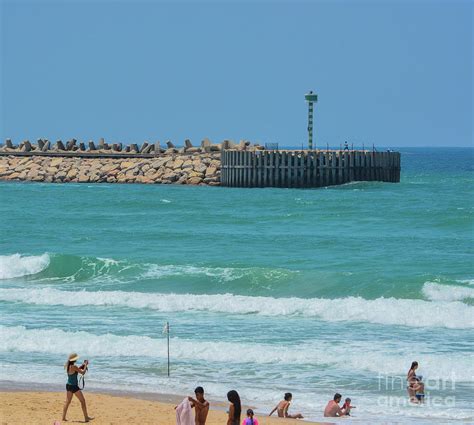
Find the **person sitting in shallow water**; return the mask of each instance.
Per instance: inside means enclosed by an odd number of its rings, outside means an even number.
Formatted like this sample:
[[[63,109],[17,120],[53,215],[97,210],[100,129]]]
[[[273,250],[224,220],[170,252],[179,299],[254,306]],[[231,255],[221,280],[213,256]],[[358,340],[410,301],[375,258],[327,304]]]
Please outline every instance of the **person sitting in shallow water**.
[[[351,409],[356,408],[356,407],[351,405],[351,400],[350,398],[346,398],[341,410],[344,412],[344,415],[349,416],[350,416]]]
[[[269,416],[270,416],[276,411],[277,411],[278,417],[296,419],[303,419],[304,417],[300,413],[296,414],[289,414],[288,411],[289,408],[292,400],[292,393],[285,393],[284,398],[284,399],[280,401],[274,409],[270,412]]]
[[[345,412],[340,408],[339,403],[340,402],[342,397],[341,394],[337,393],[333,396],[333,400],[330,400],[327,405],[324,411],[324,417],[341,417],[345,415]]]

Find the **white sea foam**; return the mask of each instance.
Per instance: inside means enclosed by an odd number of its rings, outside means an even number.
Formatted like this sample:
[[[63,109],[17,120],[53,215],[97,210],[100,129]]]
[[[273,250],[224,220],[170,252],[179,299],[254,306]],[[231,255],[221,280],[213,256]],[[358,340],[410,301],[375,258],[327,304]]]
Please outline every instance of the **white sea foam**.
[[[424,296],[428,299],[434,301],[461,301],[469,299],[474,299],[474,288],[466,286],[443,285],[433,282],[425,282],[422,291]]]
[[[368,300],[358,297],[349,297],[341,299],[333,299],[315,298],[311,299],[289,298],[255,297],[227,294],[211,295],[176,294],[166,294],[114,291],[82,291],[73,293],[52,288],[33,289],[17,288],[0,288],[0,300],[5,301],[44,305],[87,306],[110,306],[157,310],[163,312],[172,312],[205,311],[226,314],[253,314],[267,316],[291,316],[314,317],[330,322],[348,321],[353,322],[366,322],[387,325],[398,325],[414,327],[441,327],[455,329],[465,329],[474,328],[474,307],[458,301],[450,302],[387,298]],[[416,320],[413,319],[413,312],[416,312]]]
[[[25,256],[18,254],[0,256],[0,279],[8,279],[31,275],[38,273],[48,267],[51,259],[47,253],[37,256]]]
[[[240,270],[232,268],[206,267],[202,267],[190,265],[165,265],[149,264],[146,271],[139,276],[146,279],[151,278],[155,278],[159,279],[165,277],[187,275],[185,276],[198,276],[200,275],[219,279],[223,281],[230,281],[242,278],[245,274],[245,269]]]
[[[327,365],[345,370],[364,371],[387,375],[404,375],[406,371],[406,359],[412,355],[412,346],[401,346],[395,349],[381,342],[375,346],[372,342],[348,341],[344,344],[336,344],[325,341],[317,341],[300,344],[296,346],[286,346],[258,343],[246,344],[235,342],[182,339],[174,337],[171,341],[173,357],[181,361],[200,361],[236,364],[309,365]],[[166,358],[167,352],[166,339],[134,335],[124,336],[107,333],[100,335],[82,331],[68,332],[58,329],[28,329],[22,326],[6,327],[0,325],[0,352],[29,352],[60,354],[68,354],[72,347],[86,357],[133,357]],[[437,354],[423,354],[421,373],[430,379],[440,378],[471,382],[474,380],[474,366],[473,357],[465,353]]]
[[[253,279],[258,279],[255,274],[257,269],[253,268],[210,267],[189,265],[169,265],[145,264],[146,271],[139,275],[140,278],[148,279],[152,278],[157,279],[174,276],[205,276],[213,278],[223,282],[228,282],[246,277]],[[299,273],[296,271],[291,271],[278,270],[263,270],[259,277],[268,280],[278,279],[286,276],[290,273]]]
[[[94,362],[87,379],[87,388],[97,391],[118,390],[129,393],[140,392],[148,392],[177,395],[183,397],[190,389],[197,385],[203,385],[207,394],[213,401],[221,400],[230,387],[229,382],[220,380],[215,375],[195,376],[195,368],[189,367],[179,370],[173,369],[173,380],[159,373],[141,373],[134,368],[120,370],[120,379],[117,379],[117,370],[112,367],[96,368]],[[350,394],[354,403],[359,407],[355,415],[343,421],[358,424],[374,424],[425,425],[455,423],[472,423],[473,418],[469,403],[456,400],[456,407],[435,406],[430,405],[431,399],[427,398],[425,406],[412,406],[406,396],[391,396],[391,402],[395,401],[394,405],[379,405],[384,402],[379,391],[375,394],[363,390],[351,389]],[[264,416],[276,405],[288,387],[276,384],[269,376],[260,382],[253,378],[252,385],[248,385],[248,381],[242,381],[234,374],[232,378],[232,386],[238,389],[244,405],[254,406],[257,416]],[[296,395],[292,412],[301,412],[309,420],[323,422],[327,419],[321,416],[328,399],[328,391],[320,389],[303,390],[296,387],[296,383],[292,381],[292,390]],[[39,386],[53,389],[63,385],[65,373],[59,374],[62,366],[49,362],[35,370],[35,383],[31,383],[32,388]],[[28,371],[27,364],[14,362],[0,365],[0,375],[2,379],[23,384],[31,381],[31,375]],[[383,408],[383,416],[379,415]]]
[[[474,285],[474,279],[459,279],[461,280],[457,280],[457,282],[466,284],[470,285]]]

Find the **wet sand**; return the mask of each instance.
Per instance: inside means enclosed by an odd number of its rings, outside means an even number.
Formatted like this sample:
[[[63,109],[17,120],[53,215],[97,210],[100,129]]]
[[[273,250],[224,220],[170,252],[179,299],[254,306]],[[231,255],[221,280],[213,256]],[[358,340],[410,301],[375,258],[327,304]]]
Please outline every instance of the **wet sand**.
[[[172,425],[176,424],[174,407],[175,402],[137,398],[130,395],[116,395],[88,392],[85,395],[88,407],[88,412],[94,419],[91,423],[97,425],[123,425],[128,424],[153,425]],[[79,402],[75,396],[68,410],[67,422],[61,421],[62,410],[65,397],[65,392],[44,392],[0,391],[0,425],[53,425],[56,420],[63,424],[72,424],[85,423]],[[228,419],[225,412],[226,404],[212,402],[207,422],[208,425],[224,425]],[[257,415],[261,425],[284,425],[295,424],[300,421]],[[244,412],[249,406],[243,406]]]

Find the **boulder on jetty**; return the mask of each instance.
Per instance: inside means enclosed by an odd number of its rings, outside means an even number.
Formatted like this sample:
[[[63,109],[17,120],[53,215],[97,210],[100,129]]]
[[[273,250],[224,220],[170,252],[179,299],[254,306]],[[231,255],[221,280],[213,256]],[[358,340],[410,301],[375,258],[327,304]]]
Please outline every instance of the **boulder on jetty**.
[[[87,183],[92,182],[162,184],[175,183],[197,185],[218,185],[220,181],[220,154],[196,154],[168,155],[158,158],[122,158],[100,157],[96,158],[84,157],[79,159],[75,157],[64,157],[32,156],[25,157],[10,155],[0,155],[0,180],[13,180]]]
[[[146,141],[141,145],[134,143],[127,145],[118,142],[107,144],[104,138],[100,138],[97,144],[91,140],[85,143],[72,138],[64,142],[58,139],[53,145],[45,138],[39,138],[35,145],[26,139],[17,146],[8,138],[0,148],[0,180],[21,180],[30,181],[91,183],[89,182],[161,184],[220,185],[221,163],[221,152],[226,149],[245,150],[264,149],[243,139],[237,144],[231,140],[225,140],[220,143],[214,143],[208,138],[203,139],[198,146],[193,145],[190,139],[186,139],[183,146],[179,148],[168,139],[164,148],[159,141],[151,142]]]

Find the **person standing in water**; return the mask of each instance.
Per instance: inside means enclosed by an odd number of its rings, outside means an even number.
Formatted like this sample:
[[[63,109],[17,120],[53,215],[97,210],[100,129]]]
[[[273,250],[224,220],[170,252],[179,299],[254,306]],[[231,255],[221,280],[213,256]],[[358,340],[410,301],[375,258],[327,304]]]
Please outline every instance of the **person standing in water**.
[[[240,425],[241,409],[241,402],[239,394],[234,390],[232,390],[227,393],[227,398],[230,403],[228,415],[227,425]]]
[[[76,352],[69,355],[69,356],[67,361],[64,366],[66,370],[68,378],[66,386],[66,401],[64,405],[63,411],[63,415],[62,420],[67,421],[66,417],[68,408],[71,402],[74,394],[79,399],[84,416],[85,422],[88,422],[94,418],[88,416],[86,402],[84,396],[78,384],[78,374],[84,375],[86,373],[88,366],[88,360],[85,360],[83,364],[79,367],[76,366],[75,363],[79,358]]]
[[[280,401],[274,409],[270,412],[269,416],[270,416],[276,411],[277,411],[278,417],[285,418],[297,419],[301,419],[305,418],[299,413],[293,415],[288,413],[288,410],[290,406],[292,399],[292,393],[285,393],[284,398],[284,399]]]
[[[407,389],[410,401],[413,403],[421,403],[424,396],[424,385],[422,381],[422,377],[416,375],[416,370],[419,366],[417,361],[413,361],[409,370],[407,374],[407,382],[408,384]]]

